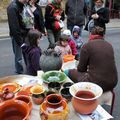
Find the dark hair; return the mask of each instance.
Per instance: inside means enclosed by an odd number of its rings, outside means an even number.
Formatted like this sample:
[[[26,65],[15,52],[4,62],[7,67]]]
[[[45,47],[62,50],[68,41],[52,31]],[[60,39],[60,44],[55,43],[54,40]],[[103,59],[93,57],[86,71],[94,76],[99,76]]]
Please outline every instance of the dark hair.
[[[103,0],[99,0],[103,3],[105,2]],[[95,0],[96,3],[98,0]]]
[[[105,32],[105,30],[101,27],[97,26],[95,27],[91,30],[91,34],[94,35],[99,35],[104,36]]]
[[[26,39],[28,43],[30,46],[38,46],[37,43],[37,39],[41,38],[42,36],[42,35],[39,31],[34,29],[35,30],[32,29],[28,32],[27,37]]]
[[[39,0],[36,0],[35,4],[39,3]],[[30,0],[27,2],[32,1]]]

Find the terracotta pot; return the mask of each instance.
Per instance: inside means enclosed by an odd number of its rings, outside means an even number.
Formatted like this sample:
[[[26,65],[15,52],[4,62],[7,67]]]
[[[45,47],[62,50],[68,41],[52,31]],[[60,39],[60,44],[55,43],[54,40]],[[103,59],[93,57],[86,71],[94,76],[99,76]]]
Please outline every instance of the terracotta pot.
[[[8,100],[4,102],[0,103],[0,120],[28,120],[29,114],[29,106],[24,102],[20,100],[16,100],[12,99],[13,100]]]
[[[75,110],[76,111],[81,114],[89,114],[93,112],[97,107],[98,105],[98,101],[96,100],[89,100],[89,101],[77,99],[78,98],[73,97],[72,100],[72,104]]]
[[[46,97],[46,102],[47,106],[52,108],[56,108],[61,106],[63,100],[62,96],[61,96],[58,94],[51,94]]]
[[[32,102],[29,96],[24,95],[20,95],[14,98],[17,100],[19,100],[23,101],[28,104],[30,112],[31,112],[32,108]]]
[[[66,102],[62,97],[63,96],[61,96],[57,94],[51,94],[49,95],[48,95],[43,103],[41,104],[40,109],[40,114],[41,120],[58,120],[58,118],[61,120],[68,120],[68,115],[69,111],[68,106]]]
[[[73,97],[72,100],[72,104],[75,110],[76,111],[81,114],[89,114],[91,113],[97,108],[98,104],[98,98],[102,95],[103,91],[101,87],[93,83],[87,82],[80,82],[78,83],[77,83],[71,86],[70,88],[70,92]]]

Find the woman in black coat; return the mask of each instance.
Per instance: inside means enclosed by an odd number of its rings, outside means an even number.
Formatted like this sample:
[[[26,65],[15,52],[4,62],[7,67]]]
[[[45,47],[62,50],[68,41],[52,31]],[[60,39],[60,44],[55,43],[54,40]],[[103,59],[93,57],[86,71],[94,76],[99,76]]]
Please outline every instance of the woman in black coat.
[[[40,6],[38,4],[39,0],[29,0],[29,5],[34,16],[34,28],[41,32],[41,33],[45,34],[44,20],[42,10]]]
[[[106,25],[105,24],[109,22],[109,9],[104,7],[104,3],[103,0],[96,0],[95,2],[95,6],[91,12],[91,14],[89,18],[89,20],[85,27],[85,30],[91,31],[92,27],[97,26],[102,27],[106,32]]]

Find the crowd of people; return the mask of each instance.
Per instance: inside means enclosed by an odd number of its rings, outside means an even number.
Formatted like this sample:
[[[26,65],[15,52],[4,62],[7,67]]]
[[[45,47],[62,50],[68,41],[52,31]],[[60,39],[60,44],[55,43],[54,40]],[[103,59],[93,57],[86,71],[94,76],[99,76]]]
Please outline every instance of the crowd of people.
[[[90,12],[89,19],[86,25],[85,22],[85,17],[87,13],[87,3],[83,0],[67,0],[65,4],[65,11],[61,4],[63,0],[52,0],[46,5],[45,10],[45,15],[43,15],[42,10],[39,4],[38,5],[39,0],[13,0],[10,4],[7,9],[8,21],[10,32],[10,36],[12,40],[13,51],[15,56],[15,67],[16,73],[20,74],[24,73],[22,62],[22,55],[25,61],[26,69],[26,74],[37,76],[37,71],[41,69],[39,63],[42,52],[39,46],[39,43],[42,36],[43,35],[47,36],[49,43],[48,49],[53,49],[57,52],[60,52],[62,57],[65,55],[70,54],[74,55],[76,60],[80,61],[79,62],[77,69],[68,70],[68,75],[74,82],[87,81],[93,82],[101,86],[104,91],[112,90],[116,85],[118,80],[117,75],[117,70],[115,64],[114,56],[114,52],[111,44],[106,41],[105,40],[106,25],[109,21],[109,11],[104,5],[103,0],[95,0],[95,4],[94,8]],[[84,44],[82,36],[82,32],[84,29],[89,31],[89,35],[88,42]],[[65,15],[67,19],[67,29],[64,28],[64,25]],[[83,28],[85,24],[85,28]]]

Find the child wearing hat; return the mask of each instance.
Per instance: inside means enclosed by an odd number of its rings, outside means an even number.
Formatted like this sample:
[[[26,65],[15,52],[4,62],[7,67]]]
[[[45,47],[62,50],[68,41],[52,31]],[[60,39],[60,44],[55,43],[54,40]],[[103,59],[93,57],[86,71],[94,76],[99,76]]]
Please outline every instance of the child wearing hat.
[[[63,56],[68,54],[72,54],[71,48],[70,47],[68,43],[68,39],[67,35],[62,34],[59,39],[60,40],[56,43],[56,47],[53,49],[57,52],[60,52],[62,56],[63,58]]]

